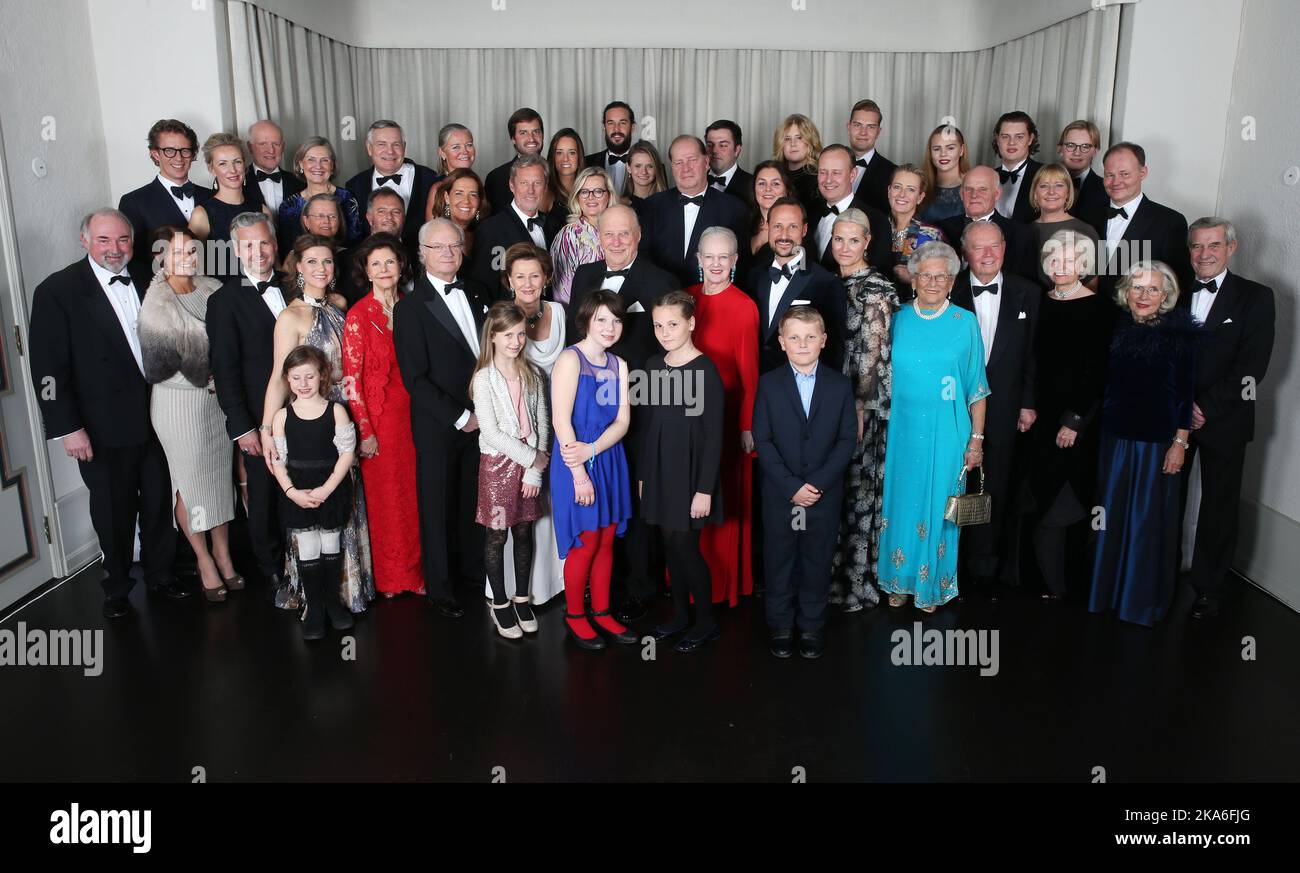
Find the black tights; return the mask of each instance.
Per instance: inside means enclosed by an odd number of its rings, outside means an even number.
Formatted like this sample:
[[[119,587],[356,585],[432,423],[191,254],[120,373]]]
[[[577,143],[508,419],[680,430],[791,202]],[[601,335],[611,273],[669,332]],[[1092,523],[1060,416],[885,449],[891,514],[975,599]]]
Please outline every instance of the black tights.
[[[485,566],[494,601],[498,605],[507,603],[504,574],[505,546],[508,535],[513,534],[513,553],[515,573],[515,597],[528,597],[530,590],[530,578],[533,555],[533,521],[519,523],[507,530],[485,529]]]
[[[712,630],[716,624],[713,614],[711,601],[712,593],[711,577],[708,565],[700,550],[701,530],[678,531],[661,528],[667,565],[670,574],[674,608],[674,615],[670,625],[677,628],[685,627],[689,622],[689,601],[692,596],[695,602],[696,618],[693,631],[700,633]]]

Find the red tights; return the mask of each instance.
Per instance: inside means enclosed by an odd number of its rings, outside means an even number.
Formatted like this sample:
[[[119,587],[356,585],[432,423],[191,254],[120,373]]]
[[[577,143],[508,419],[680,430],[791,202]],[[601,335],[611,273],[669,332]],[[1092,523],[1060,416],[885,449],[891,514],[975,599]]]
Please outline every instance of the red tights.
[[[581,535],[581,546],[569,550],[565,560],[564,574],[567,614],[578,618],[566,617],[567,622],[576,635],[583,639],[595,638],[596,633],[587,620],[584,607],[584,592],[590,582],[592,613],[608,612],[610,604],[610,589],[613,559],[613,546],[617,525],[610,525],[598,531],[584,531]],[[602,628],[611,633],[624,633],[627,629],[609,615],[595,615],[594,620]]]

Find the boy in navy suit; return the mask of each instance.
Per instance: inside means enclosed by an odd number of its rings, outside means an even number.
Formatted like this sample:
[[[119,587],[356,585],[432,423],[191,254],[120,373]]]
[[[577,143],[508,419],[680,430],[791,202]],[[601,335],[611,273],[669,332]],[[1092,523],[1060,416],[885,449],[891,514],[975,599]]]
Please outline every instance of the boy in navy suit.
[[[802,657],[819,658],[823,651],[823,632],[833,556],[838,534],[843,496],[843,478],[857,440],[855,403],[849,379],[839,371],[818,362],[828,337],[821,314],[809,305],[790,306],[780,321],[779,342],[789,362],[761,376],[754,412],[753,436],[764,481],[762,509],[765,559],[766,607],[773,656],[786,659],[793,654],[795,625],[800,629],[799,648]]]

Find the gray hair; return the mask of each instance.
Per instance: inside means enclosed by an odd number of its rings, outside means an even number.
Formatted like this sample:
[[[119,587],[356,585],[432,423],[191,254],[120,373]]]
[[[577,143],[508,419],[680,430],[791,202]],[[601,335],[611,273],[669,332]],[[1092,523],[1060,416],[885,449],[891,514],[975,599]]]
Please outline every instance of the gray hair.
[[[402,137],[404,142],[404,133],[400,125],[395,121],[388,119],[380,119],[375,121],[368,127],[365,139],[366,145],[373,145],[373,132],[385,129],[397,129]]]
[[[914,251],[909,258],[907,266],[910,274],[915,275],[919,270],[921,264],[927,260],[940,259],[944,260],[950,275],[955,276],[960,270],[960,259],[952,247],[945,243],[938,241],[931,241],[923,244]]]
[[[974,220],[967,224],[961,234],[960,241],[960,245],[963,251],[966,249],[968,235],[974,230],[991,227],[997,230],[1000,241],[1005,243],[1005,236],[1000,226],[995,222],[991,220]]]
[[[1237,240],[1237,234],[1235,226],[1227,219],[1215,216],[1209,216],[1196,219],[1189,227],[1188,238],[1190,244],[1191,236],[1195,231],[1211,229],[1220,227],[1224,228],[1227,245],[1233,245]]]
[[[1180,293],[1178,281],[1173,271],[1166,263],[1156,260],[1143,260],[1133,264],[1119,280],[1116,287],[1116,302],[1128,311],[1128,292],[1136,275],[1143,272],[1153,272],[1161,275],[1166,295],[1159,308],[1159,314],[1167,313],[1176,306]]]
[[[117,208],[106,207],[90,212],[84,216],[80,225],[80,236],[88,238],[90,224],[95,218],[110,217],[117,218],[126,224],[129,234],[134,238],[134,227],[128,217]]]
[[[605,168],[597,166],[587,166],[577,174],[566,204],[569,214],[567,223],[575,223],[580,220],[581,206],[579,193],[585,182],[594,177],[600,177],[608,191],[608,199],[606,208],[619,202],[612,179]]]
[[[1097,264],[1097,254],[1095,242],[1087,235],[1070,228],[1054,231],[1044,243],[1039,252],[1044,272],[1050,276],[1050,272],[1045,266],[1052,255],[1065,250],[1070,250],[1074,254],[1076,270],[1079,276],[1095,275]]]
[[[421,245],[425,245],[425,242],[431,232],[437,227],[444,226],[452,228],[455,232],[459,241],[463,246],[465,239],[464,230],[455,222],[450,219],[443,217],[436,217],[422,225],[418,233],[418,240]]]
[[[331,164],[331,173],[329,177],[332,180],[337,172],[338,164],[336,153],[331,143],[327,138],[319,136],[312,136],[303,140],[293,157],[292,164],[292,171],[301,180],[306,180],[301,168],[301,164],[310,148],[323,147],[328,151]]]
[[[230,221],[230,230],[233,237],[234,230],[254,227],[260,223],[266,223],[274,236],[274,226],[271,220],[264,212],[258,211],[246,211],[238,214]]]
[[[517,175],[518,171],[530,167],[536,166],[542,169],[544,176],[544,181],[549,184],[550,178],[550,168],[548,162],[539,155],[522,155],[517,157],[510,163],[509,177],[509,181],[513,182]]]
[[[739,249],[738,241],[734,232],[729,228],[722,226],[713,226],[704,230],[701,234],[699,244],[701,248],[705,240],[714,237],[719,237],[724,239],[728,243],[730,250],[733,255],[738,253]]]
[[[840,213],[832,225],[832,234],[835,226],[841,223],[849,223],[855,225],[861,230],[865,237],[870,238],[871,234],[869,220],[868,216],[862,210],[855,208],[849,208]]]
[[[597,226],[598,230],[602,229],[603,223],[610,217],[625,214],[631,219],[632,226],[638,233],[641,229],[638,214],[628,205],[621,203],[613,203],[597,218]]]

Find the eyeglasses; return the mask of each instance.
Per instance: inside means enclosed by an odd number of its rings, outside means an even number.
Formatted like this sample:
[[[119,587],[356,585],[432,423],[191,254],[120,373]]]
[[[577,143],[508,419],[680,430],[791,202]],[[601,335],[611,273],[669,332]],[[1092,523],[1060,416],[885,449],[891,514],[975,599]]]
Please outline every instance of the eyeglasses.
[[[1134,285],[1129,287],[1129,293],[1138,299],[1148,296],[1162,296],[1166,293],[1162,287],[1154,286],[1144,286]]]
[[[587,199],[597,198],[605,196],[609,193],[609,189],[601,187],[602,188],[587,188],[579,189],[577,193],[580,198]]]
[[[159,149],[164,156],[168,158],[174,158],[179,153],[183,158],[188,159],[192,158],[195,154],[195,150],[187,148],[164,147]]]
[[[945,272],[943,273],[918,273],[915,277],[921,284],[937,284],[945,282],[952,278],[952,274]]]
[[[1087,152],[1093,150],[1095,147],[1090,143],[1061,143],[1061,148],[1068,152]]]
[[[464,247],[462,243],[456,243],[452,244],[420,244],[422,248],[430,249],[434,254],[439,255],[446,253],[453,253],[461,251]]]

